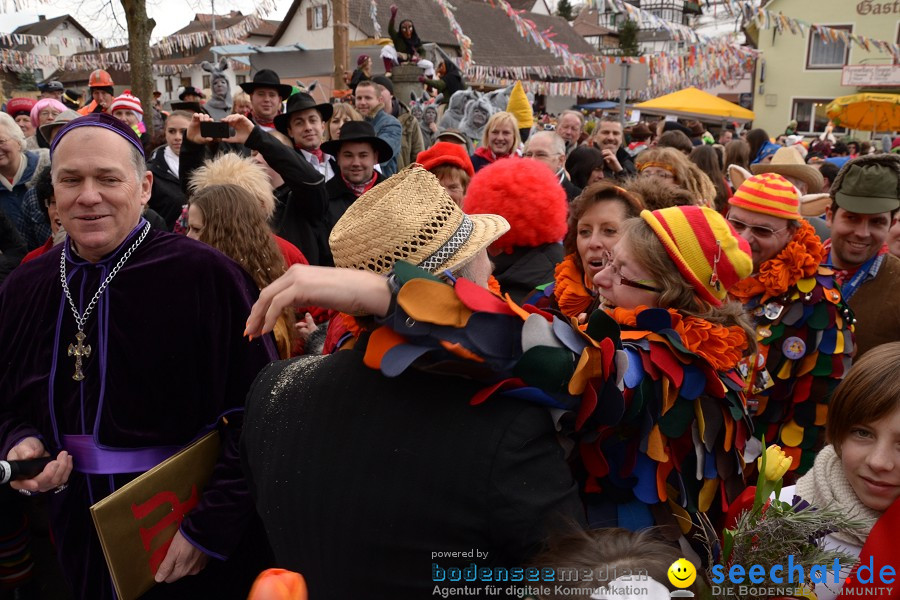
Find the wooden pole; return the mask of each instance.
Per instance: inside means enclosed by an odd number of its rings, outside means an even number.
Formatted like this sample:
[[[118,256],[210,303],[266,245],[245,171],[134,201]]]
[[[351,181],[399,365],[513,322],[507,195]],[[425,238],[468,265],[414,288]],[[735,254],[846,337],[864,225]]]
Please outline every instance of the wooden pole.
[[[333,30],[333,57],[334,61],[333,84],[333,90],[346,90],[347,86],[344,81],[344,72],[348,70],[349,56],[349,0],[333,0],[334,21]]]

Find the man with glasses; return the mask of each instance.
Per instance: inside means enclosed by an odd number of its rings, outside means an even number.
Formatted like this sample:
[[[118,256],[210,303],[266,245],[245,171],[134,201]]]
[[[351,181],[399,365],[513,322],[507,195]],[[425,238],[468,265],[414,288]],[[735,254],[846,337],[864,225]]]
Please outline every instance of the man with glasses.
[[[892,220],[900,208],[900,156],[893,154],[880,154],[853,159],[844,166],[836,177],[830,191],[832,206],[826,210],[826,220],[831,229],[831,239],[826,244],[827,258],[824,262],[836,271],[835,279],[844,297],[860,321],[857,325],[857,359],[871,348],[881,344],[900,340],[900,305],[897,301],[897,291],[900,287],[900,259],[890,254],[887,243]]]
[[[853,316],[834,281],[833,271],[821,265],[827,253],[811,225],[802,219],[799,212],[799,197],[795,186],[780,174],[764,173],[747,178],[729,201],[728,220],[740,236],[746,239],[751,248],[755,272],[728,290],[732,297],[740,301],[756,327],[758,349],[739,365],[757,440],[779,444],[794,460],[792,466],[797,476],[811,468],[816,451],[824,444],[824,430],[829,396],[849,367],[854,348],[852,329]]]
[[[547,165],[558,178],[559,183],[566,192],[567,199],[570,203],[581,193],[581,189],[573,184],[569,179],[565,171],[565,142],[557,133],[550,131],[541,131],[530,136],[526,143],[523,156],[527,158],[532,158]]]

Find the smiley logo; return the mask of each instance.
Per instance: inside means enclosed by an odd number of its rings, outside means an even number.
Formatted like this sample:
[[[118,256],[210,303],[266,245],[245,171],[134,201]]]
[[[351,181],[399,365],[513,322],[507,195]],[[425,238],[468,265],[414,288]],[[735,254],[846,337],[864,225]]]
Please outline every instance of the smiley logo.
[[[677,588],[686,588],[692,585],[696,578],[696,569],[691,562],[683,557],[672,563],[667,572],[670,583]]]

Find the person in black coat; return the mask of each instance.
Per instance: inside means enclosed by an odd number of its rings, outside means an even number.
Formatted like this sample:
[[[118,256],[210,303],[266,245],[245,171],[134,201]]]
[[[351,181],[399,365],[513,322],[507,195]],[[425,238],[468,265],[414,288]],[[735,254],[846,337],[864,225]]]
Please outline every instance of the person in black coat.
[[[4,281],[6,277],[15,267],[19,265],[26,252],[26,246],[24,242],[9,218],[0,210],[0,285]]]
[[[273,363],[261,373],[249,394],[243,432],[241,454],[249,485],[280,567],[303,573],[312,598],[364,598],[418,599],[430,597],[435,586],[433,567],[518,567],[536,553],[549,531],[561,527],[561,521],[583,521],[583,510],[548,411],[521,401],[498,397],[476,407],[467,402],[481,385],[467,380],[412,371],[391,379],[363,364],[364,339],[353,350]],[[431,553],[477,549],[487,557],[432,558]]]
[[[624,135],[621,122],[617,118],[605,116],[598,122],[590,144],[602,153],[604,161],[604,177],[608,179],[612,178],[620,181],[624,181],[637,173],[633,160],[624,147]]]
[[[180,169],[179,157],[183,141],[184,132],[187,128],[193,115],[185,111],[173,111],[166,120],[164,127],[166,145],[158,148],[153,152],[147,162],[147,166],[153,175],[153,184],[149,206],[159,214],[165,221],[167,230],[172,231],[176,222],[181,216],[186,200],[179,176]]]
[[[441,575],[450,568],[521,566],[538,550],[549,532],[585,524],[585,514],[551,415],[545,408],[511,397],[496,396],[476,406],[469,402],[485,382],[410,368],[396,376],[373,367],[365,350],[378,350],[373,319],[356,320],[362,330],[352,350],[274,363],[261,372],[248,395],[240,453],[249,487],[280,567],[303,573],[312,598],[362,598],[419,599],[432,596],[435,588],[460,587]],[[335,229],[331,241],[340,269],[295,268],[263,292],[247,323],[248,335],[262,334],[260,316],[279,304],[314,304],[342,311],[384,316],[391,310],[388,274],[392,268],[398,286],[403,272],[392,257],[401,246],[407,271],[414,264],[433,274],[448,272],[486,288],[491,268],[486,248],[510,226],[496,214],[463,214],[434,177],[417,165],[394,175],[382,194],[367,194],[352,205]],[[357,244],[359,231],[373,232],[365,245]],[[389,319],[410,323],[399,307]],[[410,198],[417,198],[416,210],[406,210]]]
[[[299,248],[310,264],[328,264],[321,262],[330,258],[330,253],[322,253],[322,238],[327,245],[326,216],[328,201],[324,176],[292,148],[275,136],[290,141],[278,132],[268,132],[242,115],[232,114],[222,120],[236,129],[235,136],[224,141],[230,145],[245,148],[255,156],[259,155],[265,164],[280,177],[282,181],[272,181],[273,191],[276,201],[274,213],[270,220],[270,225],[274,233],[290,242]],[[213,120],[207,115],[195,115],[188,127],[180,158],[181,168],[192,174],[201,164],[209,150],[204,146],[217,143],[199,135],[200,122]],[[183,181],[183,186],[188,186],[190,181]]]
[[[339,172],[326,183],[328,206],[326,218],[327,226],[320,243],[323,253],[322,265],[334,266],[333,258],[328,243],[328,237],[332,229],[350,205],[354,203],[358,197],[376,185],[384,181],[385,177],[374,168],[376,164],[389,160],[393,155],[393,150],[387,142],[376,136],[374,126],[368,121],[348,121],[341,127],[340,138],[323,143],[321,147],[324,152],[336,157]]]

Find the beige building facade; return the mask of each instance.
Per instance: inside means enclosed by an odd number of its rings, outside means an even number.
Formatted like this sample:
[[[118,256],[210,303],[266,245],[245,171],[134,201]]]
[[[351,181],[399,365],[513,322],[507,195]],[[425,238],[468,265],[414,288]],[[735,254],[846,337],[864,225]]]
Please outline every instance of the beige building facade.
[[[756,41],[761,54],[757,64],[753,93],[754,127],[762,127],[773,137],[782,133],[793,118],[798,122],[798,133],[809,135],[822,132],[828,122],[824,107],[834,98],[865,91],[900,92],[900,65],[895,64],[891,56],[872,47],[872,51],[867,51],[854,42],[846,44],[840,40],[824,42],[820,35],[808,28],[803,35],[793,33],[786,26],[780,34],[773,24],[767,29],[749,28],[748,36]],[[897,43],[900,38],[900,1],[854,0],[772,0],[764,6],[769,12],[805,22],[848,31],[871,39]],[[866,139],[870,132],[854,132],[855,136]],[[835,133],[845,133],[839,128]]]

